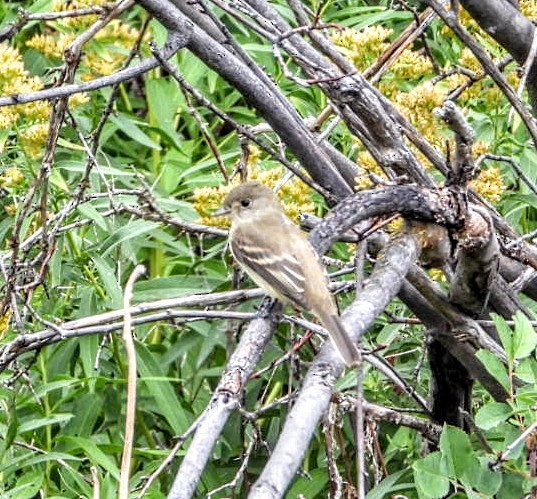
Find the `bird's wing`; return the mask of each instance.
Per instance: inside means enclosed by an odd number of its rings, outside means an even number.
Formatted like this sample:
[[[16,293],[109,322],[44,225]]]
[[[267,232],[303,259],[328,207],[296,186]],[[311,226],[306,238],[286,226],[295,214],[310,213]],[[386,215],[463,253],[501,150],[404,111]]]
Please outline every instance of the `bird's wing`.
[[[299,260],[292,251],[293,244],[292,240],[281,241],[269,240],[269,247],[265,238],[262,242],[258,233],[254,231],[243,232],[238,229],[231,240],[231,249],[234,256],[250,275],[255,282],[260,285],[265,284],[276,298],[284,298],[304,308],[308,308],[304,295],[306,282],[303,270]]]

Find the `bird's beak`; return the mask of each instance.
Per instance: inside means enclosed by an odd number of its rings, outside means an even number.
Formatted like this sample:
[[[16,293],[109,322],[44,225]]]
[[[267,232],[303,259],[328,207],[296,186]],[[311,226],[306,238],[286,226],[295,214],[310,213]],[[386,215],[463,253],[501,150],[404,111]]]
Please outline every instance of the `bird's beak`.
[[[211,216],[215,217],[218,216],[226,216],[230,214],[231,210],[230,208],[222,206],[222,207],[219,208],[212,213]]]

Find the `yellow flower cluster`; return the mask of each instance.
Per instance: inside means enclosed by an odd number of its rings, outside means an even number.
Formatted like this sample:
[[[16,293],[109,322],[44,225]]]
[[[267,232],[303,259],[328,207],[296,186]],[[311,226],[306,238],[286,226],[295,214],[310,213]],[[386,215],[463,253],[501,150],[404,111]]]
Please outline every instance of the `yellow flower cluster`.
[[[9,128],[13,126],[16,122],[18,118],[18,115],[13,107],[2,107],[0,110],[0,130]],[[1,152],[1,147],[0,150]]]
[[[493,203],[500,201],[502,195],[505,191],[505,185],[501,174],[501,170],[497,167],[490,167],[487,169],[481,170],[478,176],[474,181],[469,183],[472,188],[486,199]]]
[[[393,66],[392,71],[395,77],[399,78],[414,79],[421,79],[426,75],[432,73],[433,68],[431,60],[427,57],[407,48],[399,57]]]
[[[460,55],[459,61],[459,65],[468,69],[476,73],[480,73],[482,70],[482,66],[473,53],[469,48],[465,47],[462,51]]]
[[[37,77],[32,77],[25,68],[23,60],[21,55],[17,49],[12,47],[7,43],[0,43],[0,64],[2,68],[2,72],[0,72],[0,95],[24,94],[33,92],[43,89],[43,82]],[[35,102],[0,108],[0,130],[8,130],[17,126],[21,131],[30,124],[48,121],[50,112],[50,103],[42,101]],[[0,151],[4,147],[5,141],[0,147]]]
[[[62,12],[70,10],[76,10],[105,5],[109,0],[53,0],[53,11],[58,12]],[[85,15],[87,16],[82,16],[66,18],[62,20],[62,24],[66,27],[77,30],[85,29],[98,20],[98,15]]]
[[[23,184],[24,180],[24,174],[19,168],[15,166],[11,166],[6,169],[0,177],[0,186],[4,189],[10,189],[15,188]],[[13,216],[17,211],[17,205],[13,203],[8,203],[3,206],[5,213],[9,216]]]
[[[7,309],[4,313],[4,314],[0,316],[0,340],[3,340],[8,329],[10,321],[11,315],[11,310]]]
[[[15,78],[23,77],[27,75],[22,58],[17,49],[10,46],[6,42],[0,43],[0,67],[2,67],[1,77],[3,81],[8,81]]]
[[[62,59],[65,49],[75,40],[76,36],[74,33],[60,33],[56,35],[48,34],[47,35],[41,34],[37,34],[28,40],[26,42],[26,46],[32,48],[41,53],[46,57],[52,59]]]
[[[23,148],[30,158],[35,159],[42,155],[49,129],[49,123],[38,123],[29,127],[19,135]]]
[[[535,20],[537,17],[537,1],[535,0],[520,0],[519,3],[519,7],[521,12],[527,17],[532,20]]]
[[[334,32],[331,36],[332,40],[338,47],[341,52],[354,64],[357,69],[362,70],[366,69],[373,61],[389,47],[388,40],[392,33],[392,30],[384,28],[381,26],[369,26],[360,31],[349,28]]]
[[[241,182],[236,178],[229,184],[216,187],[205,187],[196,189],[192,196],[195,208],[201,216],[199,222],[205,225],[225,227],[229,226],[229,221],[228,217],[212,217],[211,213],[219,207],[228,193]],[[300,179],[294,178],[289,181],[277,192],[287,216],[296,221],[301,213],[314,213],[315,207],[311,198],[309,189]],[[254,167],[249,170],[248,175],[248,181],[258,181],[273,189],[285,173],[282,167],[275,168],[268,170],[263,170],[258,167]]]
[[[401,92],[395,96],[395,104],[399,110],[403,113],[416,128],[429,136],[438,127],[434,125],[435,119],[432,110],[436,107],[441,106],[446,95],[447,91],[429,81],[425,81],[408,92]]]
[[[0,174],[0,186],[3,188],[7,188],[15,186],[19,184],[24,180],[24,176],[21,170],[17,166],[13,166],[7,168],[1,176]]]
[[[116,71],[121,67],[134,43],[139,38],[139,31],[116,18],[104,26],[84,47],[84,56],[82,60],[80,78],[87,81],[99,76],[108,75]],[[86,29],[98,19],[98,15],[89,15],[62,19],[49,23],[47,34],[37,34],[27,40],[26,45],[38,51],[48,58],[53,59],[61,59],[66,48],[73,42],[80,32]],[[107,3],[106,0],[91,1],[87,0],[54,0],[53,7],[56,12],[99,6]]]
[[[100,46],[101,50],[89,51],[83,61],[89,71],[82,75],[82,79],[87,80],[91,79],[95,76],[109,75],[118,70],[121,66],[127,55],[139,36],[139,31],[116,19],[107,24],[104,28],[97,33],[94,39],[95,44]],[[101,49],[105,46],[105,50]]]
[[[379,165],[368,151],[363,150],[358,152],[357,161],[362,170],[361,174],[355,178],[355,190],[365,190],[373,187],[374,185],[370,177],[370,173],[376,175],[382,178],[386,178]]]

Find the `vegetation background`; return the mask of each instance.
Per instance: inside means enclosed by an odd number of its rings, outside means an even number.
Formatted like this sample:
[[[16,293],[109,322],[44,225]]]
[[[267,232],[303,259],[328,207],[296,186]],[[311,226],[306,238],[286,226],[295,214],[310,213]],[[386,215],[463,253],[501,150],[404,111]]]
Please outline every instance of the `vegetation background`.
[[[301,172],[287,137],[275,133],[249,95],[203,63],[203,57],[175,43],[160,21],[147,13],[159,2],[73,0],[5,1],[0,3],[0,280],[2,285],[0,332],[0,497],[21,498],[120,498],[121,457],[124,451],[128,369],[134,361],[127,355],[120,333],[126,319],[123,310],[127,280],[135,267],[143,263],[148,272],[134,284],[132,301],[138,377],[132,458],[128,461],[130,497],[246,497],[266,465],[322,340],[296,310],[285,314],[249,381],[239,389],[228,419],[215,429],[214,447],[208,447],[206,461],[194,455],[201,476],[171,488],[194,433],[216,393],[221,395],[222,373],[230,374],[230,355],[255,314],[261,293],[240,277],[226,249],[226,221],[209,217],[232,186],[246,176],[272,186],[285,182],[279,194],[289,216],[298,221],[301,213],[322,217],[340,196],[329,177],[307,174],[288,176],[289,168]],[[483,348],[475,355],[508,395],[503,401],[476,382],[463,425],[443,424],[415,400],[427,400],[435,367],[428,362],[427,329],[417,314],[395,297],[361,338],[364,350],[376,353],[385,370],[363,364],[361,394],[366,426],[355,434],[356,370],[346,370],[334,383],[332,403],[297,459],[301,469],[283,487],[286,497],[364,497],[357,483],[355,448],[358,445],[366,465],[367,497],[521,497],[536,493],[537,439],[535,431],[537,363],[535,357],[534,307],[531,293],[521,298],[524,312],[513,316],[467,314],[485,327],[496,326],[503,355],[496,355]],[[536,148],[526,122],[495,77],[477,60],[472,44],[456,35],[429,6],[437,2],[339,0],[275,1],[270,5],[306,39],[316,33],[330,42],[414,126],[414,132],[443,156],[454,159],[458,147],[451,129],[434,111],[448,100],[456,102],[476,136],[470,146],[478,171],[470,185],[497,216],[530,242],[537,223]],[[374,190],[401,181],[389,173],[366,129],[361,137],[351,133],[341,114],[329,113],[329,94],[281,47],[291,33],[278,37],[256,8],[265,2],[189,2],[194,11],[207,11],[226,28],[221,30],[264,71],[318,139],[353,162],[344,175],[349,192]],[[356,288],[374,269],[374,251],[366,255],[365,244],[335,243],[327,260],[343,311],[356,297]],[[526,111],[532,113],[524,85],[533,59],[525,67],[480,28],[464,9],[456,15],[472,42],[482,49]],[[441,187],[446,174],[414,145],[409,145],[429,178]],[[400,218],[381,217],[374,221],[390,237],[403,231]],[[425,278],[438,289],[448,290],[449,272],[431,268]],[[525,20],[537,19],[537,1],[522,0],[514,6]],[[523,258],[513,281],[534,272]],[[383,124],[386,117],[372,108],[370,119]],[[303,12],[309,24],[304,24],[296,12]],[[321,193],[310,187],[312,175]],[[418,229],[417,238],[433,237]]]

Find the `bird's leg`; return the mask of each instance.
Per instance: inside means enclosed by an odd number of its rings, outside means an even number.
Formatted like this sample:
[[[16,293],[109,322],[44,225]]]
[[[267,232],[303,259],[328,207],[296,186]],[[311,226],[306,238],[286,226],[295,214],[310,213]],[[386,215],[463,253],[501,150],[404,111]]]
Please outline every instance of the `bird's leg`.
[[[257,316],[261,318],[267,318],[268,316],[273,310],[277,302],[276,298],[273,298],[268,295],[266,295],[263,299],[257,310]]]

